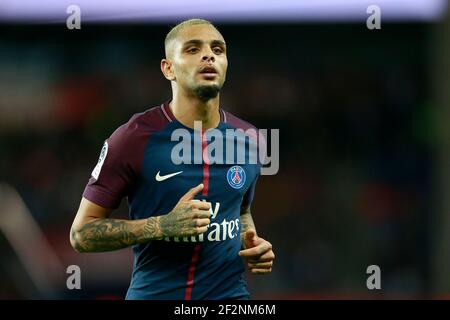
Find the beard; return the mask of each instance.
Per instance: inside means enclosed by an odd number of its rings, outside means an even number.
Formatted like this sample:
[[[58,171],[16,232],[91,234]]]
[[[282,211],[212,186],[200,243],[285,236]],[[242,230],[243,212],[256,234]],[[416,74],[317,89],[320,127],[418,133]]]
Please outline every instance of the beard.
[[[198,98],[204,102],[206,102],[211,99],[216,98],[221,88],[217,85],[203,85],[195,88],[194,87],[194,92],[197,96]]]

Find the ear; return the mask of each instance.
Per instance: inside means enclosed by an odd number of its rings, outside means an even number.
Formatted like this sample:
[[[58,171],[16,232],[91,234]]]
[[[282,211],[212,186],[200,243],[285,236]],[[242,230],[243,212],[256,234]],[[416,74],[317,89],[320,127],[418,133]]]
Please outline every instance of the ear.
[[[165,77],[167,79],[171,81],[175,80],[175,77],[172,66],[173,66],[171,61],[167,59],[162,59],[160,64],[161,70]]]

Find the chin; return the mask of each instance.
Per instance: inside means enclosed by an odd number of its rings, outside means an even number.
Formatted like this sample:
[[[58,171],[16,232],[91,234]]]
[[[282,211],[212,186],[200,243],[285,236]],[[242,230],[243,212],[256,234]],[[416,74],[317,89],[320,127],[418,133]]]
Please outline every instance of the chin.
[[[209,100],[217,97],[219,93],[221,88],[219,85],[215,84],[208,84],[206,85],[201,85],[197,86],[194,90],[194,93],[203,101],[207,101]]]

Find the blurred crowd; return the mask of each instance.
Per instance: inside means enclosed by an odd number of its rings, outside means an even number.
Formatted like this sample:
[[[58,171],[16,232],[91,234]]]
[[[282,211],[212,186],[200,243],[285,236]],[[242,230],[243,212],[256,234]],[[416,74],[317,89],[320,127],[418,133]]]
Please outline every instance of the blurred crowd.
[[[366,297],[374,294],[366,289],[366,267],[378,264],[382,271],[383,295],[399,297],[423,297],[429,293],[429,236],[433,211],[434,108],[431,99],[430,70],[430,26],[422,24],[388,25],[378,32],[367,30],[364,25],[231,25],[219,26],[227,41],[229,65],[227,80],[221,96],[221,107],[262,128],[280,128],[280,169],[277,175],[260,177],[252,210],[259,235],[272,242],[277,259],[270,276],[247,276],[253,298]],[[62,272],[48,296],[29,285],[19,284],[27,271],[8,239],[0,235],[0,269],[3,275],[0,284],[0,298],[124,298],[132,268],[131,249],[99,254],[76,254],[69,245],[69,230],[85,186],[96,163],[104,139],[134,114],[171,99],[170,83],[160,73],[159,62],[163,54],[163,39],[169,27],[156,25],[129,26],[87,26],[77,31],[69,31],[57,26],[4,27],[0,34],[0,183],[6,183],[16,190],[40,228],[60,264]],[[67,290],[65,283],[67,265],[78,264],[82,271],[82,291]],[[125,199],[114,217],[128,217]],[[2,220],[16,212],[1,212]]]

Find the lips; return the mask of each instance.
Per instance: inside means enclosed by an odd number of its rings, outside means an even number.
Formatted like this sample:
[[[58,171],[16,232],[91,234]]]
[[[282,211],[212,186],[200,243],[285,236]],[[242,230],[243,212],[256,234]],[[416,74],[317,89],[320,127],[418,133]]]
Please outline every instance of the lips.
[[[205,74],[217,74],[217,70],[214,67],[210,66],[206,66],[201,69],[200,68],[200,73]]]

